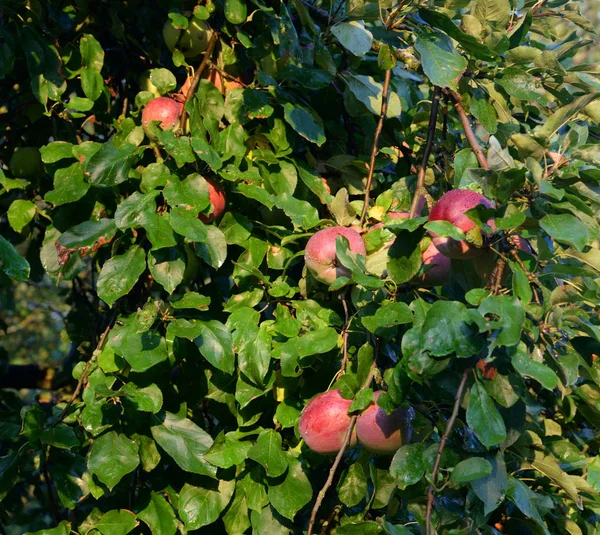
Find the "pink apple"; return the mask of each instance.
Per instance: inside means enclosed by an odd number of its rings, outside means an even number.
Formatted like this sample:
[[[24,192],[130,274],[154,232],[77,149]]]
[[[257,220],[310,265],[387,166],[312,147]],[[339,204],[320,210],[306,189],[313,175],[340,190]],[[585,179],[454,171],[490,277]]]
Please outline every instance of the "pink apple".
[[[346,227],[337,226],[321,230],[314,234],[309,240],[306,246],[305,257],[306,266],[314,277],[321,282],[328,285],[332,284],[338,276],[350,276],[349,271],[338,264],[336,249],[336,239],[339,234],[347,238],[352,252],[366,256],[366,250],[364,242],[362,238],[358,232]]]
[[[147,134],[150,136],[152,135],[148,127],[152,121],[160,121],[160,127],[164,130],[172,130],[178,124],[183,107],[183,104],[168,97],[158,97],[147,103],[142,113],[142,125]]]
[[[201,214],[198,216],[201,221],[205,223],[210,223],[219,218],[224,214],[226,207],[226,198],[224,189],[217,181],[211,178],[205,178],[206,182],[208,183],[209,195],[210,201],[213,207],[209,215]]]
[[[359,442],[368,449],[376,453],[391,454],[410,441],[412,430],[411,422],[414,417],[414,412],[412,408],[407,409],[399,408],[389,415],[376,404],[377,400],[383,391],[374,392],[375,403],[367,408],[357,419],[356,430]]]
[[[340,390],[334,389],[318,395],[308,403],[301,415],[299,425],[299,431],[307,446],[315,452],[323,454],[334,454],[340,450],[350,423],[351,418],[348,414],[348,410],[353,401],[342,398]],[[356,445],[356,432],[353,432],[350,447]]]
[[[451,259],[440,253],[432,240],[428,247],[422,254],[423,266],[433,266],[426,270],[426,272],[417,279],[421,286],[430,287],[447,285],[451,279]]]
[[[448,221],[461,230],[466,234],[475,228],[475,223],[464,213],[480,204],[491,209],[493,206],[492,202],[482,195],[474,191],[457,189],[449,191],[441,197],[431,211],[428,221]],[[476,246],[466,240],[456,240],[449,237],[442,237],[430,231],[434,244],[441,253],[449,258],[462,259],[474,258],[483,254],[485,249]],[[493,226],[493,219],[487,223]]]

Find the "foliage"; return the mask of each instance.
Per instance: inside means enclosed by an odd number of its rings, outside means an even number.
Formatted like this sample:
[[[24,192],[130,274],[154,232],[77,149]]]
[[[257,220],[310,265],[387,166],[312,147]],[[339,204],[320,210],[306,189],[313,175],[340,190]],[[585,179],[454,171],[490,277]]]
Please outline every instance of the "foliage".
[[[297,425],[301,409],[316,394],[334,386],[363,409],[373,383],[360,391],[375,358],[375,385],[388,391],[377,402],[388,411],[407,403],[416,408],[412,441],[392,456],[375,456],[358,447],[346,452],[334,488],[327,493],[314,528],[343,535],[425,533],[428,494],[435,498],[430,520],[438,533],[595,533],[600,512],[600,373],[599,278],[600,82],[598,65],[574,65],[571,57],[593,39],[593,28],[574,1],[453,0],[392,3],[358,0],[312,5],[304,1],[225,0],[212,3],[29,0],[2,4],[0,75],[3,98],[0,185],[0,303],[8,302],[19,281],[68,287],[66,331],[73,350],[72,380],[35,401],[7,387],[0,391],[0,519],[7,533],[81,534],[174,533],[198,532],[270,535],[308,530],[311,507],[324,484],[331,463],[302,444]],[[482,278],[476,261],[452,261],[452,282],[445,287],[423,288],[418,284],[426,217],[391,223],[367,237],[367,259],[347,254],[338,240],[338,257],[350,273],[327,288],[307,274],[301,255],[310,235],[333,224],[360,227],[371,154],[384,94],[384,73],[391,70],[390,96],[376,156],[365,229],[393,212],[408,211],[416,188],[417,166],[424,153],[428,206],[451,188],[475,189],[495,202],[496,209],[468,212],[482,228],[491,216],[496,226],[485,261],[504,266],[505,274]],[[204,59],[166,49],[161,28],[168,21],[183,31],[194,17],[206,21],[219,35],[209,66],[245,85],[225,92],[203,78],[185,106],[189,117],[183,130],[163,131],[151,124],[150,139],[141,126],[141,109],[157,94],[173,96]],[[220,221],[204,224],[196,215],[211,211],[206,177],[217,177],[226,190],[229,209]],[[426,143],[435,85],[443,89],[440,115],[432,132],[435,148],[429,157]],[[40,147],[43,171],[32,156],[8,166],[17,148]],[[528,239],[533,250],[517,252],[511,245],[517,237]],[[476,156],[475,135],[483,147],[488,170]],[[459,230],[438,225],[434,231],[461,238]],[[17,351],[10,335],[0,339],[9,354]]]

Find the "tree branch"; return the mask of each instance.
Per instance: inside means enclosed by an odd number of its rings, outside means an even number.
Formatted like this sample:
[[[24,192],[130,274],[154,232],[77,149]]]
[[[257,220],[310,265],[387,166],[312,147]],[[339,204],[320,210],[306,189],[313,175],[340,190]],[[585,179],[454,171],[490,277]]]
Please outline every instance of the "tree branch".
[[[328,477],[323,487],[319,492],[311,513],[308,528],[307,535],[312,535],[314,528],[318,512],[325,497],[327,491],[332,484],[336,471],[342,460],[344,454],[351,440],[358,416],[358,414],[351,416],[350,423],[340,449],[329,472]],[[368,376],[361,388],[362,390],[368,387],[372,382],[377,366],[377,354],[376,354]]]
[[[436,86],[434,92],[431,107],[426,143],[417,179],[417,183],[412,201],[409,218],[414,218],[417,212],[419,204],[423,195],[425,176],[427,168],[427,165],[432,148],[434,139],[440,100],[441,96],[441,88]]]
[[[380,114],[378,123],[375,131],[371,153],[369,168],[363,207],[360,219],[360,225],[362,226],[365,220],[369,202],[376,158],[378,151],[378,142],[383,127],[383,123],[387,112],[389,87],[391,78],[391,69],[387,69],[385,73],[382,94],[381,112]]]
[[[426,524],[425,535],[432,535],[431,526],[431,517],[434,501],[434,485],[441,461],[441,458],[448,438],[451,432],[458,415],[463,394],[471,368],[467,368],[464,372],[458,388],[452,413],[440,442],[440,443],[432,471],[431,484],[428,490],[427,508],[425,522]]]
[[[475,135],[466,113],[462,105],[460,95],[451,89],[449,93],[455,108],[458,114],[465,133],[465,135],[471,147],[475,154],[480,165],[483,169],[488,170],[488,163],[483,151]]]
[[[92,365],[95,361],[98,355],[102,350],[107,340],[109,334],[117,315],[117,311],[115,311],[112,316],[106,328],[101,336],[97,346],[82,372],[72,396],[56,421],[52,423],[50,427],[53,428],[65,419],[72,405],[79,394],[83,386],[83,384]]]
[[[180,133],[184,131],[188,114],[185,108],[188,103],[193,97],[202,76],[209,62],[217,42],[218,38],[218,33],[214,30],[206,50],[204,53],[202,61],[195,73],[184,102],[182,111],[180,116],[179,129]]]

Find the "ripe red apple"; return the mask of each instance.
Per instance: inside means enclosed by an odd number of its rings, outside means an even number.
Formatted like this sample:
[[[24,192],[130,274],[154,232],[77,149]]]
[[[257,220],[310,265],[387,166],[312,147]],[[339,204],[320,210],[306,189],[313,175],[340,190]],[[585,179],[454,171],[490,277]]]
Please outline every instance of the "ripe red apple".
[[[226,94],[237,88],[243,88],[244,86],[241,82],[237,76],[237,80],[231,80],[224,78],[216,69],[212,69],[208,75],[207,78],[218,90]]]
[[[359,233],[347,227],[336,226],[318,231],[309,240],[306,246],[305,257],[305,263],[312,275],[319,281],[329,285],[333,283],[338,276],[350,276],[348,269],[338,265],[336,251],[336,239],[339,234],[347,238],[352,252],[366,256],[366,250],[364,242]]]
[[[475,223],[465,215],[465,212],[479,205],[483,205],[489,208],[493,207],[492,202],[482,195],[473,191],[456,189],[448,192],[441,197],[431,211],[428,221],[447,221],[462,230],[465,234],[474,229]],[[442,237],[430,231],[434,244],[441,253],[449,258],[462,259],[474,258],[484,253],[485,249],[476,246],[466,240],[456,240],[449,237]],[[487,223],[493,226],[493,219]]]
[[[430,287],[447,285],[451,279],[451,259],[440,252],[432,241],[422,254],[423,266],[434,266],[427,270],[424,274],[417,279],[421,286]]]
[[[201,214],[198,216],[201,221],[205,223],[210,223],[219,218],[224,214],[226,207],[226,198],[224,189],[217,181],[211,178],[205,178],[206,182],[208,183],[209,197],[211,203],[213,207],[209,215]]]
[[[300,418],[299,427],[300,434],[309,448],[318,453],[325,454],[336,454],[340,449],[349,426],[351,418],[348,414],[348,410],[353,401],[342,398],[340,390],[334,389],[318,395],[305,406]],[[356,432],[354,430],[349,447],[356,445]]]
[[[376,404],[377,400],[383,391],[374,392],[375,403],[367,408],[357,419],[356,428],[358,440],[366,448],[376,453],[391,454],[410,441],[412,430],[411,422],[414,417],[414,412],[412,408],[407,409],[399,408],[389,415]]]
[[[149,137],[153,136],[148,128],[151,121],[160,121],[160,127],[164,130],[171,130],[178,124],[181,113],[183,109],[183,104],[168,97],[159,97],[151,100],[146,105],[142,113],[142,126]]]

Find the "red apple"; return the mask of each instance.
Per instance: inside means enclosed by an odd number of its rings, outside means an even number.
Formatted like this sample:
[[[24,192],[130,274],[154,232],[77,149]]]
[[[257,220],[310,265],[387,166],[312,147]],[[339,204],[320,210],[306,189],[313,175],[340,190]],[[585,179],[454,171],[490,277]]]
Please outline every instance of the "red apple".
[[[374,392],[375,403],[367,408],[357,419],[356,428],[358,440],[366,448],[376,453],[391,454],[410,441],[412,430],[411,422],[414,417],[414,412],[412,408],[407,409],[399,408],[389,415],[376,404],[377,400],[383,391]]]
[[[299,431],[307,446],[315,452],[323,454],[334,454],[340,450],[351,419],[347,412],[353,400],[345,400],[338,389],[334,389],[318,395],[305,407],[301,415],[299,425]],[[356,432],[354,432],[349,447],[353,447],[356,443]]]
[[[219,218],[224,214],[226,207],[226,198],[224,189],[217,181],[211,178],[205,178],[206,182],[208,183],[209,197],[211,203],[213,207],[209,215],[201,214],[198,216],[201,221],[205,223],[210,223]]]
[[[216,70],[212,69],[209,74],[207,78],[218,90],[226,94],[237,88],[243,88],[244,86],[239,79],[237,80],[232,80],[222,77],[220,73]]]
[[[160,121],[160,127],[164,130],[171,130],[177,125],[183,108],[182,104],[168,97],[157,97],[147,103],[142,113],[142,125],[149,137],[151,134],[148,128],[149,124],[153,121]]]
[[[350,276],[348,269],[338,265],[336,251],[336,236],[341,235],[347,238],[352,252],[366,256],[366,250],[364,242],[361,236],[355,231],[349,228],[338,226],[321,230],[314,234],[309,240],[306,246],[305,257],[305,263],[312,275],[319,281],[329,285],[333,283],[338,276]]]
[[[424,274],[417,279],[421,286],[429,287],[446,285],[451,281],[451,259],[440,253],[432,240],[430,244],[422,254],[423,266],[434,266],[426,270]]]
[[[456,189],[448,192],[441,197],[430,213],[429,221],[448,221],[460,229],[466,234],[475,228],[475,223],[465,215],[465,212],[479,205],[483,205],[489,208],[493,207],[492,202],[482,195],[473,191]],[[462,259],[474,258],[483,254],[486,250],[464,240],[456,240],[449,237],[442,237],[430,231],[434,244],[441,253],[449,258]],[[487,223],[493,226],[493,219]]]

